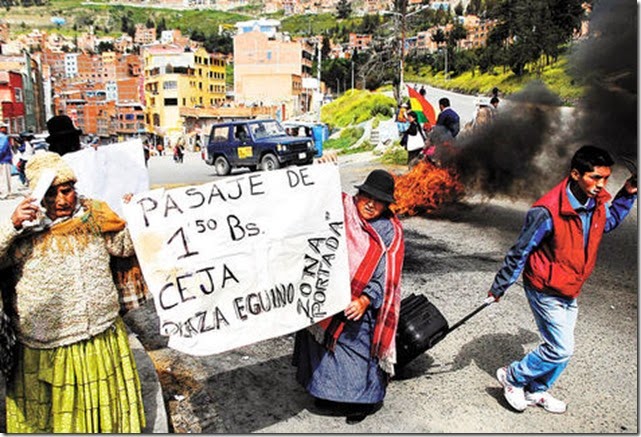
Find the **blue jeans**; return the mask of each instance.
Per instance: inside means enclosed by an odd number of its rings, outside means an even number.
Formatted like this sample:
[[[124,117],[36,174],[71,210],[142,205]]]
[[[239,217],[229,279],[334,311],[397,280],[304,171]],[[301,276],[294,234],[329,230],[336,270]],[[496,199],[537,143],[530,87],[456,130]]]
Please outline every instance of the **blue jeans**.
[[[525,288],[526,294],[543,342],[519,361],[515,361],[508,367],[507,378],[509,383],[517,387],[522,387],[529,392],[547,391],[555,382],[568,364],[574,350],[574,333],[578,312],[577,300],[545,294],[537,291],[526,284]]]

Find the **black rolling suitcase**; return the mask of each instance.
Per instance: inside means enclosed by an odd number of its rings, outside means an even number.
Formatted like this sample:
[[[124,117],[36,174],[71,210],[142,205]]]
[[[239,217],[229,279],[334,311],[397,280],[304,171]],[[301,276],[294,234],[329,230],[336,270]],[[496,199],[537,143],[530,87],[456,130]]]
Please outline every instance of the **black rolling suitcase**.
[[[397,368],[401,368],[439,342],[449,333],[460,326],[481,310],[491,303],[486,302],[451,327],[443,315],[425,296],[412,294],[401,301],[399,320],[396,336]]]

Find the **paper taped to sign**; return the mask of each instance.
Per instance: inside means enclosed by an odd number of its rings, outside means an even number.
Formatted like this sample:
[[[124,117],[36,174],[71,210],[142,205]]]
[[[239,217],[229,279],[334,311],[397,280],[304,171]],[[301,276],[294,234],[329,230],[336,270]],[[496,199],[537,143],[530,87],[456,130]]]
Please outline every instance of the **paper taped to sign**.
[[[351,300],[348,263],[344,231],[344,219],[338,167],[332,164],[288,168],[270,172],[249,173],[201,185],[139,193],[123,208],[144,276],[153,295],[160,322],[161,334],[170,336],[169,346],[189,354],[204,355],[217,353],[296,331],[344,310]]]

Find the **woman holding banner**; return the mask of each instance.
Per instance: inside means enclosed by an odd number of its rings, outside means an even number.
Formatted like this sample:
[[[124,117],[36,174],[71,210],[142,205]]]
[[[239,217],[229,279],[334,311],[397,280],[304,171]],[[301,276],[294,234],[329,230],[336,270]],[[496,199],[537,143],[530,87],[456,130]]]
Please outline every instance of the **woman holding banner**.
[[[56,153],[44,152],[33,157],[26,166],[26,175],[34,192],[49,186],[42,202],[46,214],[41,214],[36,198],[28,197],[18,204],[10,219],[0,223],[0,267],[10,267],[1,273],[4,291],[0,306],[0,353],[7,384],[6,405],[8,433],[83,433],[87,432],[128,433],[140,432],[145,425],[140,381],[125,326],[118,312],[135,306],[146,288],[135,259],[133,246],[124,222],[103,202],[77,197],[74,186],[76,178],[70,166]],[[53,176],[51,184],[38,182],[46,179]]]
[[[389,379],[393,374],[396,360],[395,341],[400,303],[400,281],[404,252],[404,237],[400,222],[388,207],[394,200],[394,177],[384,170],[373,170],[363,184],[356,186],[358,192],[354,197],[343,193],[346,235],[350,270],[352,299],[345,311],[297,333],[294,354],[294,364],[298,366],[297,379],[316,400],[317,406],[346,413],[348,423],[358,423],[382,407]]]

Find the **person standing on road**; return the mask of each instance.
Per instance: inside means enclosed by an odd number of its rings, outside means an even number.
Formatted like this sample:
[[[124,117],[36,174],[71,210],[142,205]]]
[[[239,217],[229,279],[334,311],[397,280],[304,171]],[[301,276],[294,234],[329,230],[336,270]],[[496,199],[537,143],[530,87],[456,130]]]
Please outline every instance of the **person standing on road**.
[[[0,199],[5,199],[11,195],[11,179],[12,153],[11,144],[8,135],[8,126],[5,122],[0,122]]]
[[[27,165],[26,171],[30,186],[35,188],[46,170],[54,170],[55,177],[42,202],[46,212],[43,216],[31,196],[18,204],[10,218],[0,222],[0,263],[4,292],[0,301],[0,344],[3,351],[2,370],[6,376],[6,424],[8,433],[139,433],[145,427],[145,421],[140,380],[124,323],[118,313],[134,307],[145,298],[146,286],[134,258],[134,249],[125,223],[104,202],[78,197],[74,187],[76,178],[71,168],[59,154],[45,151],[34,156]],[[13,328],[17,339],[15,346],[5,344]],[[15,356],[15,362],[6,362],[6,355]]]
[[[409,122],[407,118],[407,111],[408,107],[407,103],[402,103],[398,108],[396,116],[396,122],[398,131],[401,136],[405,132],[409,126]]]
[[[346,413],[347,424],[358,423],[382,407],[389,378],[393,375],[396,358],[395,340],[400,304],[400,281],[404,252],[404,238],[401,223],[389,209],[389,205],[394,201],[394,177],[384,170],[373,170],[363,184],[356,186],[358,192],[354,197],[343,193],[352,300],[345,311],[297,333],[294,351],[293,364],[298,366],[296,378],[315,399],[318,407]]]
[[[529,406],[540,406],[552,413],[565,413],[567,404],[549,394],[549,390],[567,366],[574,350],[574,332],[578,310],[577,299],[585,282],[595,266],[598,250],[603,234],[615,229],[627,215],[633,206],[637,196],[636,175],[627,180],[610,205],[606,204],[612,197],[605,189],[614,162],[606,150],[586,144],[573,155],[568,177],[533,204],[526,216],[525,223],[517,242],[508,252],[501,268],[496,275],[489,294],[496,302],[517,279],[522,271],[525,291],[543,342],[523,358],[497,370],[497,377],[504,390],[505,399],[516,411],[523,411]]]
[[[442,126],[448,130],[454,139],[458,135],[460,128],[460,118],[458,114],[450,107],[450,102],[448,98],[441,98],[439,101],[439,107],[441,111],[437,117],[436,126]]]
[[[408,158],[407,162],[409,166],[412,160],[419,156],[425,145],[426,136],[422,128],[418,122],[418,117],[415,111],[409,111],[408,113],[409,127],[404,131],[401,141],[401,145],[408,151]]]

